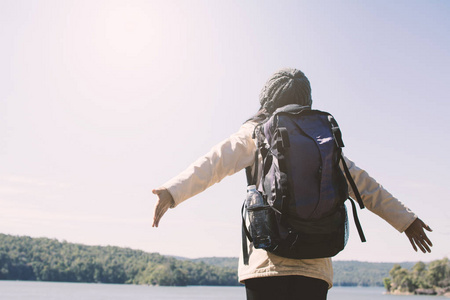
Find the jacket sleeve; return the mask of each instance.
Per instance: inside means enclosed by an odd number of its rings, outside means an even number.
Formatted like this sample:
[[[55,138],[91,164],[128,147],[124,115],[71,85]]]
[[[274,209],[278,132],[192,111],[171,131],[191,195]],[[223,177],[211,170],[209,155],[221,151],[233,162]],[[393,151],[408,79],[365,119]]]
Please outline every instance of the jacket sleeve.
[[[225,177],[233,174],[253,164],[254,154],[256,150],[256,146],[252,138],[253,129],[255,125],[247,121],[237,132],[215,146],[206,154],[199,158],[186,169],[178,175],[161,186],[168,190],[174,199],[174,203],[172,207],[175,207],[185,200],[203,191],[214,184],[219,182]]]
[[[349,169],[351,175],[361,195],[363,202],[367,209],[381,217],[400,232],[402,232],[409,227],[409,226],[417,217],[412,211],[381,186],[376,180],[369,176],[367,172],[356,166],[354,162],[345,157],[344,159]],[[352,198],[356,199],[352,189],[349,187],[349,193]]]

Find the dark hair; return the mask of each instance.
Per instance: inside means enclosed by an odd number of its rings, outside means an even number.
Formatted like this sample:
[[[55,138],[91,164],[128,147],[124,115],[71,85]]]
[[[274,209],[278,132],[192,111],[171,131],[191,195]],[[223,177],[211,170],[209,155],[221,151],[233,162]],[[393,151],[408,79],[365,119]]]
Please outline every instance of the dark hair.
[[[291,68],[286,68],[278,71],[273,74],[266,83],[260,94],[260,100],[261,106],[257,113],[246,121],[247,122],[251,121],[254,122],[261,123],[267,120],[270,116],[277,108],[290,104],[299,104],[305,106],[311,106],[312,102],[310,82],[303,72],[299,70]]]
[[[260,103],[270,114],[278,108],[290,104],[299,104],[305,106],[311,106],[312,103],[310,82],[303,72],[299,70],[291,68],[286,68],[278,71],[271,76],[263,88],[260,94]]]

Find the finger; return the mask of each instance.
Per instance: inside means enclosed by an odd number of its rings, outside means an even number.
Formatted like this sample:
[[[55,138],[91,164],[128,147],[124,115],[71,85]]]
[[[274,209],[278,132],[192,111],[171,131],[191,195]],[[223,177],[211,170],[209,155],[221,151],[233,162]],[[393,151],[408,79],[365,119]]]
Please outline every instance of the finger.
[[[152,227],[158,227],[159,221],[161,217],[160,216],[160,208],[158,204],[158,203],[155,205],[154,214]]]
[[[160,221],[167,210],[168,209],[163,209],[165,210],[160,211],[155,219],[155,221],[154,222],[156,227],[160,226],[159,225]]]
[[[154,219],[153,222],[152,227],[156,227],[157,228],[159,224],[159,219]]]
[[[424,239],[423,241],[422,239],[421,243],[424,248],[425,248],[428,253],[431,253],[431,249],[430,248]]]
[[[158,227],[159,225],[159,223],[162,217],[162,215],[161,211],[159,211],[156,213],[155,214],[153,222],[153,227]]]
[[[160,209],[158,203],[157,203],[154,208],[154,212],[153,217],[154,220],[158,217]]]
[[[154,227],[158,227],[159,223],[160,220],[162,216],[161,213],[160,209],[156,209],[154,214],[153,223]]]
[[[423,237],[423,238],[430,247],[433,246],[432,242],[431,241],[424,232]]]
[[[153,189],[152,192],[153,194],[157,195],[157,200],[154,207],[154,221],[161,213],[162,208],[161,205],[161,200],[159,196],[161,189]]]
[[[423,228],[427,229],[426,230],[431,232],[432,230],[431,228],[420,219],[416,219],[419,221],[421,231],[423,231]]]
[[[160,212],[159,211],[155,218],[155,222],[157,226],[158,225],[162,217],[162,213]]]
[[[153,219],[152,227],[158,227],[158,219],[155,212]]]
[[[412,238],[408,237],[411,244],[414,250],[417,252],[417,248]]]
[[[154,189],[153,188],[152,193],[156,195],[160,193],[161,189]]]
[[[428,225],[424,223],[423,225],[423,229],[424,227],[427,231],[432,232],[433,231]]]
[[[156,212],[155,210],[154,218],[154,222],[152,223],[156,226],[153,227],[158,227],[159,225],[159,223],[164,214],[167,212],[168,208],[159,207],[159,204]]]
[[[415,241],[416,244],[420,250],[424,253],[426,253],[426,251],[421,242],[421,239],[420,238],[416,238]]]
[[[420,241],[421,243],[428,253],[432,253],[431,252],[432,243],[431,242],[426,235],[422,235],[424,236],[421,236],[421,240]]]

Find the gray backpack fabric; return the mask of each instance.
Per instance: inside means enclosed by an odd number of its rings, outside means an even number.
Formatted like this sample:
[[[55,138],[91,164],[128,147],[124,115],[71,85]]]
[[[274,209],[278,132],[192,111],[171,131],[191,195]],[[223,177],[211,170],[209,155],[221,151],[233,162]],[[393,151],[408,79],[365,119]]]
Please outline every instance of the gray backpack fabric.
[[[344,161],[342,155],[343,144],[339,127],[331,114],[292,104],[278,109],[264,122],[256,126],[254,136],[257,142],[257,149],[253,174],[249,166],[246,170],[248,185],[254,185],[259,182],[257,189],[263,200],[262,205],[250,205],[248,199],[243,206],[243,240],[244,262],[248,264],[247,237],[254,247],[263,249],[283,257],[301,259],[331,257],[337,254],[345,247],[348,237],[348,222],[345,201],[351,199],[354,218],[361,240],[365,240],[356,212],[356,206],[349,196],[346,176],[353,189],[360,207],[364,208],[360,195]],[[341,160],[344,166],[345,177],[338,164]],[[263,163],[261,167],[257,165],[261,154]],[[250,221],[247,228],[246,213]]]

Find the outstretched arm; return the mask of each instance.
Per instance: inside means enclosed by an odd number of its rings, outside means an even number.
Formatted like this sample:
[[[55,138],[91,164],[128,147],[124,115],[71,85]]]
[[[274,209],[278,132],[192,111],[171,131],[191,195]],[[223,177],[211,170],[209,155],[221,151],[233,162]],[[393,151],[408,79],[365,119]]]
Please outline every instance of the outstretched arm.
[[[424,253],[431,252],[430,248],[432,244],[425,233],[424,229],[431,232],[431,228],[420,219],[413,212],[386,190],[363,170],[358,167],[350,160],[346,157],[344,157],[346,163],[349,169],[353,179],[357,185],[363,201],[368,210],[376,214],[385,220],[400,232],[405,232],[412,246],[416,252],[418,247]],[[349,191],[353,198],[355,197],[352,190]]]
[[[421,219],[417,218],[405,231],[405,233],[410,241],[411,244],[414,250],[417,251],[417,247],[424,253],[431,252],[431,249],[432,243],[427,236],[424,229],[431,232],[433,230],[429,226],[424,223]]]
[[[254,154],[256,150],[256,145],[252,139],[252,135],[255,124],[248,122],[241,126],[238,132],[232,135],[212,148],[208,153],[198,159],[185,170],[167,182],[157,189],[152,192],[158,197],[154,211],[153,227],[158,227],[160,220],[169,208],[174,208],[185,200],[201,192],[210,186],[220,181],[228,175],[231,175],[252,164],[254,159]]]

